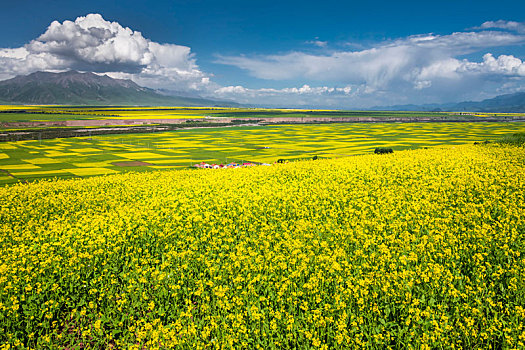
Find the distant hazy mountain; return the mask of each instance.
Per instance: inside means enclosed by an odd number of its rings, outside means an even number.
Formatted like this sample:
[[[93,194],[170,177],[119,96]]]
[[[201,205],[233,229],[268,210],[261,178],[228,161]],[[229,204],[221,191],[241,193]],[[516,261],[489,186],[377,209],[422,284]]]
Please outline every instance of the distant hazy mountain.
[[[379,106],[371,108],[372,110],[423,111],[459,111],[482,112],[500,112],[504,113],[521,112],[525,112],[525,92],[518,92],[518,93],[502,95],[493,98],[475,102],[475,101],[462,102],[458,103],[438,104],[412,105]]]
[[[79,105],[154,105],[183,106],[240,106],[237,103],[179,96],[168,96],[138,85],[130,80],[114,79],[105,75],[101,76],[91,73],[82,73],[75,71],[62,72],[64,73],[37,72],[24,76],[20,76],[0,82],[0,103],[15,104],[56,104]]]

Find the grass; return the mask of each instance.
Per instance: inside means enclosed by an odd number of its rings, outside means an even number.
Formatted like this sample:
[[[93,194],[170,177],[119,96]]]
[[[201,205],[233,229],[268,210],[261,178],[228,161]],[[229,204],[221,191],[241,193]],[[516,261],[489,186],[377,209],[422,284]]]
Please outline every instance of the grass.
[[[507,144],[519,146],[524,146],[525,144],[525,132],[520,132],[522,133],[516,133],[509,135],[508,135],[497,141],[504,144]]]
[[[5,122],[26,122],[63,121],[72,120],[93,119],[93,115],[81,114],[72,114],[42,113],[33,112],[29,113],[0,113],[0,123]]]

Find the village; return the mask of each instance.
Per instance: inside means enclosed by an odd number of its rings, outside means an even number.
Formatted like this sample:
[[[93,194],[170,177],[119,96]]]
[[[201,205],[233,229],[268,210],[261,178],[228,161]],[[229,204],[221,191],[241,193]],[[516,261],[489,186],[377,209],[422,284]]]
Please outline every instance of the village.
[[[201,163],[196,164],[193,166],[197,168],[208,169],[218,169],[235,168],[239,168],[257,166],[270,166],[273,164],[263,163],[255,163],[251,162],[239,163],[235,163],[235,162],[227,164],[209,164],[205,162],[201,162]]]

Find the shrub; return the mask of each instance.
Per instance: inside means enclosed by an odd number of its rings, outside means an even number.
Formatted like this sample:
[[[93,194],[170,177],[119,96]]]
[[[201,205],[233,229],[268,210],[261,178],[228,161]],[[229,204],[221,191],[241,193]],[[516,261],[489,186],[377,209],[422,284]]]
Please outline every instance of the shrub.
[[[393,152],[392,148],[380,147],[376,147],[374,151],[375,154],[384,154],[393,153]]]
[[[520,132],[522,133],[515,133],[504,137],[500,140],[498,140],[499,143],[515,145],[520,146],[524,146],[525,144],[525,132]]]

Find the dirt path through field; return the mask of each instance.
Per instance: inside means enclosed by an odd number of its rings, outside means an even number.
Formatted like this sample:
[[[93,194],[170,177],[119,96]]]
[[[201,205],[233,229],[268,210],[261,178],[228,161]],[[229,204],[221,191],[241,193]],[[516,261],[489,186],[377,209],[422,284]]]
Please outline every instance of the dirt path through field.
[[[126,167],[137,166],[151,166],[155,164],[139,161],[122,161],[120,162],[116,162],[110,163],[116,166]]]
[[[3,169],[0,169],[0,172],[2,172],[11,177],[20,181],[24,183],[27,183],[27,181],[20,179],[13,175],[7,170]]]

